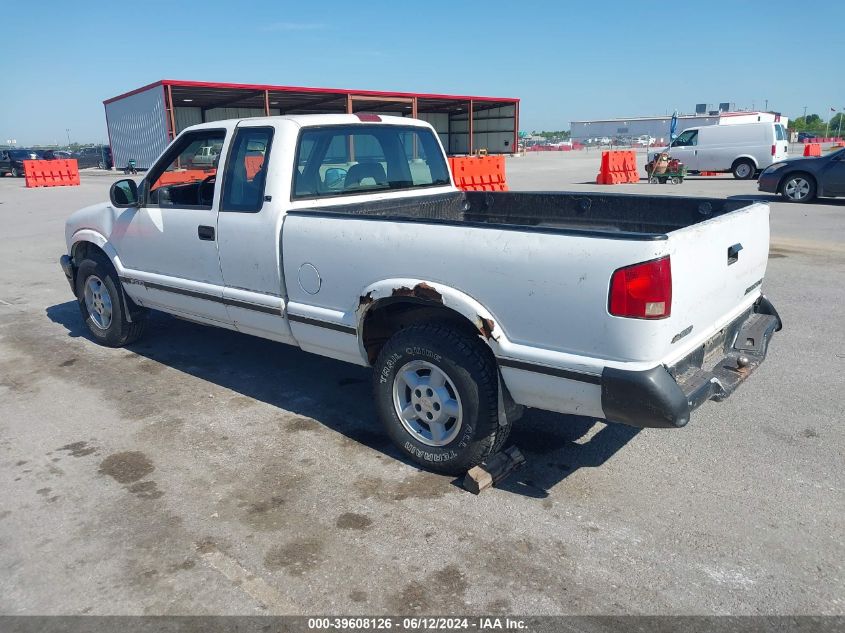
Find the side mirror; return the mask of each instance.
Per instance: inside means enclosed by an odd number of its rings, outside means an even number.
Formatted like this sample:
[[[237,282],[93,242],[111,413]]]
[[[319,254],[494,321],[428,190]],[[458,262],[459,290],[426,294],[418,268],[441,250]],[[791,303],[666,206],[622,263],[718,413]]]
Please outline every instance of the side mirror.
[[[138,187],[134,180],[128,179],[121,179],[112,184],[110,191],[110,196],[111,202],[114,207],[135,207],[139,205]]]
[[[342,190],[344,187],[347,170],[340,168],[328,168],[325,173],[325,185],[328,190]]]

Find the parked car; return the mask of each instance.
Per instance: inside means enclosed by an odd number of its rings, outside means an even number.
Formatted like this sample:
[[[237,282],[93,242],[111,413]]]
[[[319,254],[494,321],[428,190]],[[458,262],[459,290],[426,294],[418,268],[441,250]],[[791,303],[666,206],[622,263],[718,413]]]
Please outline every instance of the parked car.
[[[643,135],[636,138],[635,140],[635,144],[640,146],[647,147],[653,146],[656,140],[654,136],[652,137],[647,135]]]
[[[222,145],[216,145],[212,146],[208,146],[200,147],[196,154],[191,158],[189,166],[206,168],[215,166],[222,149]]]
[[[371,367],[375,406],[388,435],[406,457],[438,472],[461,473],[499,450],[523,406],[605,419],[641,427],[681,428],[703,401],[728,397],[763,360],[780,317],[761,292],[769,250],[769,209],[765,203],[737,200],[571,193],[464,192],[456,190],[436,130],[422,120],[361,114],[296,116],[217,121],[184,129],[138,183],[128,178],[113,183],[108,202],[78,210],[66,220],[66,253],[60,261],[90,335],[105,346],[125,346],[141,336],[149,309],[274,340],[338,360]],[[216,175],[177,168],[200,148],[219,143],[225,148]],[[267,149],[259,162],[248,151],[257,144]]]
[[[40,153],[42,159],[47,160],[55,160],[72,158],[73,156],[71,152],[62,150],[49,150],[41,150]]]
[[[750,179],[771,164],[785,160],[788,155],[788,144],[786,131],[781,123],[760,122],[754,123],[723,125],[714,125],[688,128],[680,133],[670,146],[658,150],[648,157],[651,161],[655,154],[666,152],[683,163],[689,171],[731,172],[736,179]]]
[[[110,147],[103,145],[84,148],[74,153],[72,158],[76,158],[79,169],[94,167],[101,169],[111,169],[113,165]]]
[[[785,200],[792,202],[806,202],[818,197],[830,197],[845,196],[845,148],[821,157],[796,158],[773,164],[761,173],[758,182],[758,189],[762,191],[781,194]]]
[[[611,140],[610,138],[605,136],[606,137],[600,137],[595,140],[596,144],[601,145],[609,145],[611,144]]]
[[[797,138],[798,142],[811,141],[819,137],[815,134],[807,132],[799,132]]]
[[[0,150],[0,176],[10,174],[14,177],[24,177],[24,172],[23,160],[37,160],[42,158],[42,154],[39,150],[27,149],[10,149],[8,150]]]

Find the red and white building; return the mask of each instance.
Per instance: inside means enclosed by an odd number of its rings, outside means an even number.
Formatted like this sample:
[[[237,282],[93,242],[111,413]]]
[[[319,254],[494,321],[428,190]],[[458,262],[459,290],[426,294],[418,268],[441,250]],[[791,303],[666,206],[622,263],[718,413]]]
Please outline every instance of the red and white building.
[[[225,119],[293,114],[346,113],[365,112],[413,117],[432,123],[448,154],[469,154],[484,148],[490,153],[513,153],[517,145],[519,118],[519,99],[491,97],[260,85],[167,80],[161,80],[104,101],[109,140],[115,165],[121,167],[134,159],[138,168],[147,169],[177,134],[190,125]]]

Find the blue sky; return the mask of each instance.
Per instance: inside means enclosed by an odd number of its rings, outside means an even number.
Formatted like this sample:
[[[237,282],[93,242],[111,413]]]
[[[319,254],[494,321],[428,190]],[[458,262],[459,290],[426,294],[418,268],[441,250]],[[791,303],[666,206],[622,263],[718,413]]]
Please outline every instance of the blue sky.
[[[162,78],[521,97],[522,130],[568,129],[570,120],[691,111],[698,102],[734,101],[738,107],[769,107],[795,118],[807,109],[828,119],[830,106],[845,109],[845,38],[823,24],[845,25],[845,2],[782,2],[651,3],[647,0],[583,2],[440,2],[321,1],[317,2],[176,2],[8,2],[2,11],[4,56],[0,101],[0,142],[13,137],[21,144],[65,142],[69,127],[72,140],[83,142],[106,140],[102,100]],[[801,33],[810,24],[818,34]]]

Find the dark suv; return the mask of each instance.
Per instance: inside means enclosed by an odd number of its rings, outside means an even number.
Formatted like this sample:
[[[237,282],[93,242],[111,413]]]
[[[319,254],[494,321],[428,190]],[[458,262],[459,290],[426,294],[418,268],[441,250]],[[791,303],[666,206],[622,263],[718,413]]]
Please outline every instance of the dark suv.
[[[7,150],[0,150],[0,176],[4,176],[8,173],[15,177],[23,177],[24,173],[23,160],[37,160],[43,158],[42,152],[38,150],[24,149],[9,149]]]
[[[102,145],[93,147],[84,148],[72,155],[77,160],[78,168],[82,169],[90,167],[97,167],[101,169],[111,169],[113,165],[110,147]]]

